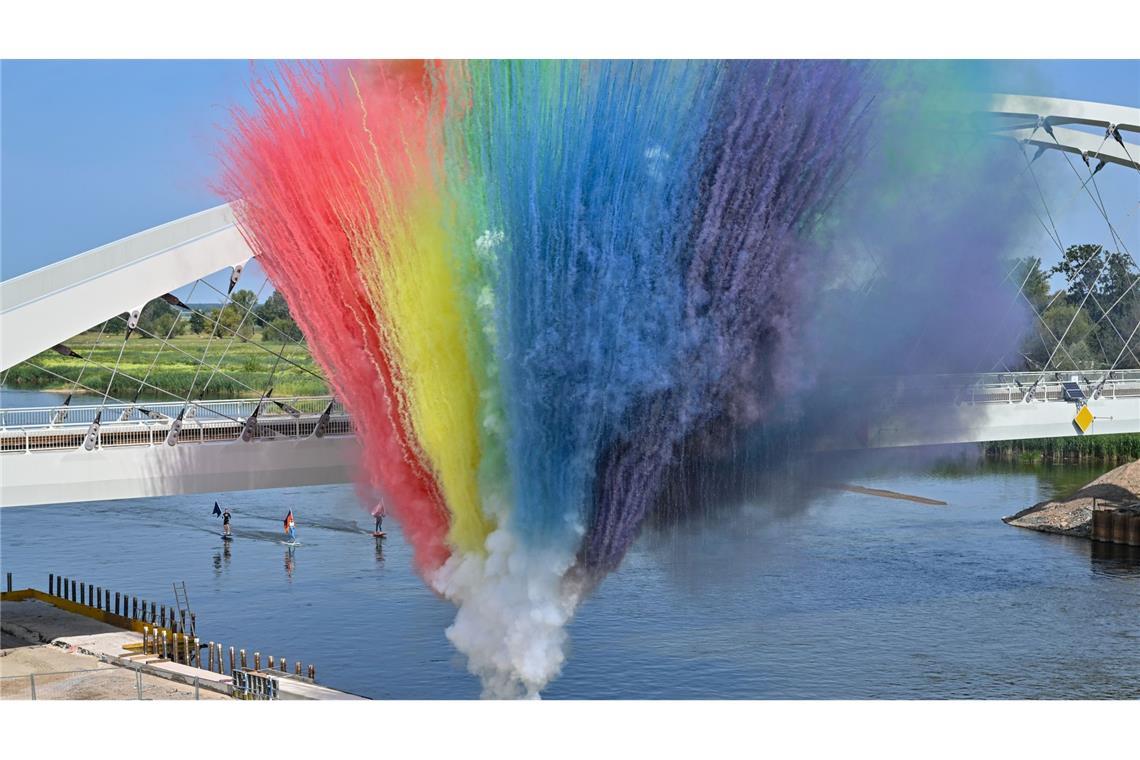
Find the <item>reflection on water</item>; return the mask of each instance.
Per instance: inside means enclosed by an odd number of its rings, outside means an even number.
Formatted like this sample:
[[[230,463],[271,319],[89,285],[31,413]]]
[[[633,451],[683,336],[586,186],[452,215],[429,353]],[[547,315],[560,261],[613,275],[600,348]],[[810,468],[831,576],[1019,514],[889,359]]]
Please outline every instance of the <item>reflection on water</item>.
[[[228,570],[231,558],[231,541],[222,541],[222,546],[220,551],[215,551],[213,558],[215,573],[216,577],[220,576],[224,570]]]
[[[380,537],[375,537],[375,554],[376,564],[383,566],[385,559],[383,549],[383,539]]]
[[[287,546],[285,551],[284,564],[287,578],[291,581],[292,579],[295,566],[295,560],[294,555],[295,547],[291,546]]]
[[[1089,541],[1091,548],[1091,565],[1093,572],[1104,575],[1128,577],[1140,577],[1140,547],[1129,546],[1097,541]]]

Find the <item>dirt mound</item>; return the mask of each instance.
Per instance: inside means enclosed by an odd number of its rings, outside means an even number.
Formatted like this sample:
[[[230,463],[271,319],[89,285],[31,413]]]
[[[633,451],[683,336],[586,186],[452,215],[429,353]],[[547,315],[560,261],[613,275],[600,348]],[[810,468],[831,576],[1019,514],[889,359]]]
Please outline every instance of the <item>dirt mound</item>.
[[[1103,475],[1064,499],[1055,501],[1044,501],[1003,519],[1007,523],[1014,526],[1068,535],[1089,537],[1091,529],[1093,503],[1118,506],[1140,503],[1140,459],[1119,467]]]

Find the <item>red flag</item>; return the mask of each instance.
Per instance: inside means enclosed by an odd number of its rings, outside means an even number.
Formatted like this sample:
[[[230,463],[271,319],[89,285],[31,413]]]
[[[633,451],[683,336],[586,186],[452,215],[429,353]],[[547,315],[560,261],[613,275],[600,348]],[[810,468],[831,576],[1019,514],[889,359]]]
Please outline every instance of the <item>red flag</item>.
[[[294,520],[291,509],[284,521],[284,529],[287,534],[289,529],[294,526]]]

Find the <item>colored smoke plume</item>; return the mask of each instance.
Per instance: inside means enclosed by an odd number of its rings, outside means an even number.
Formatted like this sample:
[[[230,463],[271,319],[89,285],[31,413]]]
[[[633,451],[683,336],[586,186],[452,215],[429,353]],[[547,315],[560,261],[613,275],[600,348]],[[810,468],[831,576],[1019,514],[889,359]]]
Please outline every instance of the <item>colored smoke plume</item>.
[[[379,496],[404,527],[426,580],[459,608],[448,635],[491,696],[535,696],[562,668],[566,624],[589,589],[617,566],[651,515],[660,524],[704,512],[746,477],[786,458],[789,443],[810,447],[830,437],[854,438],[886,408],[854,401],[842,378],[894,373],[956,371],[1009,348],[1004,334],[980,354],[973,337],[1009,299],[996,269],[1018,223],[999,193],[984,192],[1004,170],[946,120],[964,110],[932,93],[958,93],[955,73],[901,77],[893,66],[832,61],[531,61],[527,62],[365,63],[291,67],[255,89],[255,109],[239,116],[227,146],[224,191],[237,199],[241,229],[294,313],[359,432],[362,498],[370,507]],[[868,240],[876,268],[861,269],[851,251]],[[976,311],[963,317],[958,306],[966,293]]]

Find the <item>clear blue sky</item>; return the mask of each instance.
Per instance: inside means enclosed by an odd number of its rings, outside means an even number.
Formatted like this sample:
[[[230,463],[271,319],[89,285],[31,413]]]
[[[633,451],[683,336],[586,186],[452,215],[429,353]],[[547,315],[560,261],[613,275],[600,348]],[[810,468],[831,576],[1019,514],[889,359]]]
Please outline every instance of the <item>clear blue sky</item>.
[[[160,223],[215,205],[221,201],[209,187],[217,167],[214,153],[219,135],[229,123],[229,107],[247,105],[251,63],[244,61],[7,61],[0,64],[0,276],[9,278]],[[1140,61],[1009,61],[997,66],[997,86],[1007,91],[1140,106]],[[1097,177],[1113,200],[1112,215],[1130,225],[1125,238],[1133,253],[1140,256],[1140,213],[1134,210],[1140,195],[1140,175],[1110,166]],[[1068,204],[1064,224],[1074,237],[1102,243],[1104,223],[1080,200]]]

